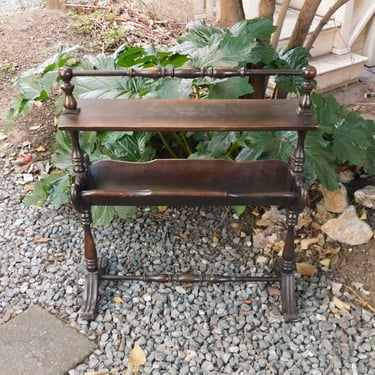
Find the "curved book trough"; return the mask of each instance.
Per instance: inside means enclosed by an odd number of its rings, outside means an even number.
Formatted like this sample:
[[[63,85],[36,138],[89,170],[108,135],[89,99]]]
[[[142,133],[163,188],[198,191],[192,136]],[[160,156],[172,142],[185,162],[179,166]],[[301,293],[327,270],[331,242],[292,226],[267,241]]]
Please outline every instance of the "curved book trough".
[[[293,183],[288,164],[277,160],[272,160],[245,162],[236,162],[214,159],[210,160],[188,159],[160,159],[149,162],[138,163],[107,160],[95,162],[88,168],[88,183],[79,194],[84,206],[101,205],[226,205],[266,204],[288,206],[295,204],[298,199],[298,193]]]

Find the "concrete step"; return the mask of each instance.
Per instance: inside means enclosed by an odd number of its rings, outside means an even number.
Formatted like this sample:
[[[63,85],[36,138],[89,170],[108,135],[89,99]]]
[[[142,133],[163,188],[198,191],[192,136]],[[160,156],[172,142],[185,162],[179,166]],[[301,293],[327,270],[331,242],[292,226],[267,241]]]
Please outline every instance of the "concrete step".
[[[364,65],[367,59],[366,57],[354,53],[338,54],[331,53],[333,48],[336,35],[342,25],[331,19],[323,28],[310,51],[312,58],[309,63],[317,68],[318,92],[325,92],[349,84],[358,80],[363,70]],[[299,10],[293,9],[289,9],[286,16],[280,38],[279,47],[286,46],[291,35],[299,14]],[[311,34],[321,20],[321,16],[316,16],[311,26],[309,34]]]
[[[341,26],[341,25],[333,20],[330,20],[323,28],[315,42],[313,47],[310,52],[313,57],[324,55],[331,53],[337,31]],[[299,14],[299,10],[294,9],[290,8],[287,13],[282,30],[279,43],[279,47],[283,47],[287,46],[289,38],[292,34],[295,25]],[[310,36],[322,18],[316,15],[310,28],[309,35]],[[277,14],[274,19],[276,22]]]
[[[357,81],[363,72],[364,65],[367,61],[367,57],[352,53],[338,55],[338,54],[329,53],[325,55],[316,57],[310,60],[310,64],[316,67],[317,71],[317,77],[316,79],[318,84],[317,89],[318,92],[325,92]]]
[[[317,74],[316,79],[317,83],[317,87],[316,91],[320,93],[324,93],[337,88],[344,87],[347,85],[358,81],[363,72],[364,66],[368,58],[357,54],[350,53],[339,55],[330,53],[330,54],[325,55],[313,58],[308,62],[317,69]],[[272,76],[269,81],[267,94],[271,96],[276,85]]]

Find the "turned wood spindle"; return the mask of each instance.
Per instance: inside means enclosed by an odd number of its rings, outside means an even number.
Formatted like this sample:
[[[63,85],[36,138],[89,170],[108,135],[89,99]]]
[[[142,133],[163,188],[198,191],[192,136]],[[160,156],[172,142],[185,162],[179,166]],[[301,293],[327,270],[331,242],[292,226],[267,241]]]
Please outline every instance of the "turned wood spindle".
[[[302,84],[303,95],[302,96],[299,103],[298,113],[301,114],[308,114],[310,115],[312,111],[312,104],[311,93],[314,86],[313,87],[313,82],[312,82],[316,75],[316,68],[312,66],[308,66],[304,68],[303,69],[303,75],[302,75],[304,80]]]
[[[64,110],[63,114],[70,114],[68,113],[78,114],[79,112],[79,108],[77,108],[77,102],[74,96],[73,95],[74,85],[70,83],[73,76],[73,72],[71,68],[67,67],[64,68],[60,68],[58,73],[60,78],[63,82],[61,85],[61,89],[62,89],[65,95],[64,102]]]

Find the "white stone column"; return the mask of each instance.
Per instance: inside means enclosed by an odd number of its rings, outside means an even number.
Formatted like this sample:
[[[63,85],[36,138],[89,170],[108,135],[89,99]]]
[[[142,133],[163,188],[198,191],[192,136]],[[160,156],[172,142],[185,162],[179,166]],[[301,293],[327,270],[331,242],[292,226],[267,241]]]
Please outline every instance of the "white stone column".
[[[371,19],[370,24],[366,38],[364,48],[364,52],[363,50],[364,55],[368,57],[368,60],[366,64],[367,66],[371,67],[375,66],[375,16],[372,16],[372,21]]]
[[[246,19],[249,19],[257,17],[259,14],[259,4],[260,0],[243,0],[243,5]]]
[[[345,54],[350,52],[350,47],[349,42],[352,29],[352,25],[354,8],[355,1],[350,1],[335,12],[334,18],[337,23],[342,26],[337,30],[336,35],[333,46],[332,51],[335,54]]]

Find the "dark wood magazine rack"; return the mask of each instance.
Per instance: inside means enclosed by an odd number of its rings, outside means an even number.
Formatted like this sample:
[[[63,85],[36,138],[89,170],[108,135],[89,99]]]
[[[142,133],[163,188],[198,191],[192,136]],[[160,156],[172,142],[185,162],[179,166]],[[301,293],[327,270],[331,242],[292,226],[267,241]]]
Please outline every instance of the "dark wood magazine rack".
[[[86,319],[94,319],[98,295],[98,284],[100,279],[111,280],[135,280],[165,282],[220,282],[280,280],[282,312],[286,321],[297,320],[294,271],[295,266],[294,233],[298,215],[306,204],[308,192],[304,182],[304,142],[307,131],[317,128],[312,111],[311,90],[316,71],[312,66],[301,70],[267,70],[207,68],[203,69],[189,68],[169,69],[161,68],[133,69],[113,71],[74,71],[69,68],[60,69],[59,74],[63,82],[62,88],[65,93],[64,111],[58,121],[58,129],[70,132],[72,140],[73,181],[71,193],[74,207],[80,214],[84,232],[84,255],[86,260],[87,274],[81,316]],[[90,208],[96,205],[275,205],[288,208],[286,244],[280,262],[280,276],[257,277],[247,276],[235,277],[219,275],[198,275],[189,273],[177,275],[136,275],[114,276],[106,274],[107,260],[98,256],[92,232]],[[91,163],[83,153],[79,141],[79,133],[85,131],[104,131],[156,131],[160,132],[177,131],[296,131],[298,135],[297,146],[288,163],[277,160],[238,162],[215,160],[162,159],[142,163],[136,163],[108,160]],[[255,75],[299,75],[303,77],[303,94],[299,100],[240,99],[226,100],[162,99],[127,99],[119,100],[93,99],[79,100],[79,106],[73,95],[72,78],[76,76],[136,76],[156,79],[164,77],[194,78],[207,76],[220,78],[241,76],[248,77]]]

